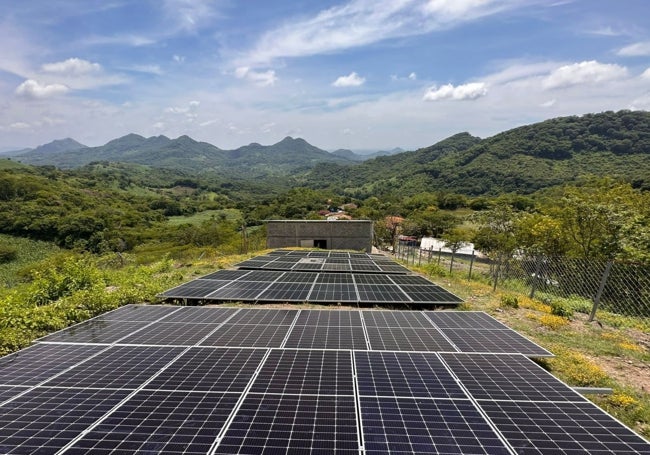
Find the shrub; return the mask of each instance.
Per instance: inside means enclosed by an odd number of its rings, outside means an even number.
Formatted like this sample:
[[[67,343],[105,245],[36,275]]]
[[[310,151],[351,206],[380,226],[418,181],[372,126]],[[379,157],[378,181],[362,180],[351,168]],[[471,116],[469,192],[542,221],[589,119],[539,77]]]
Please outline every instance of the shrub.
[[[17,258],[17,248],[7,245],[0,245],[0,264],[11,262]]]
[[[559,301],[555,300],[550,302],[551,312],[552,315],[558,316],[566,318],[569,318],[573,316],[573,310],[567,305]]]
[[[503,295],[500,299],[501,305],[502,307],[509,308],[518,308],[519,304],[518,297],[513,295]]]

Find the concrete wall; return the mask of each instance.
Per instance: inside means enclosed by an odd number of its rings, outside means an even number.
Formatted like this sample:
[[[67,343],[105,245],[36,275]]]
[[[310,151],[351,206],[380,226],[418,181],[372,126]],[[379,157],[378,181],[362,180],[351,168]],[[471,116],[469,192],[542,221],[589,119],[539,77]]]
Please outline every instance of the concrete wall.
[[[372,247],[373,225],[372,221],[366,220],[358,220],[346,221],[342,220],[330,221],[273,220],[267,222],[267,248],[300,247],[311,247],[318,246],[323,247],[323,242],[326,249],[342,249],[371,252]]]

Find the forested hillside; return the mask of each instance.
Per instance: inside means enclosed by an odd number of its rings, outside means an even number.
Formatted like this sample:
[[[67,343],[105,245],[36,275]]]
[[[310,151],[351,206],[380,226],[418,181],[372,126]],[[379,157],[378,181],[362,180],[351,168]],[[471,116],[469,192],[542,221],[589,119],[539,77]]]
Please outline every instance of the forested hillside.
[[[506,192],[529,194],[541,189],[574,182],[585,176],[609,176],[625,180],[637,188],[650,189],[650,113],[638,111],[620,111],[561,118],[513,129],[483,140],[464,133],[453,136],[432,146],[415,151],[368,161],[351,167],[318,166],[304,178],[304,183],[310,187],[335,189],[357,197],[377,196],[398,193],[404,195],[414,194],[420,191],[449,191],[470,195],[495,195]]]

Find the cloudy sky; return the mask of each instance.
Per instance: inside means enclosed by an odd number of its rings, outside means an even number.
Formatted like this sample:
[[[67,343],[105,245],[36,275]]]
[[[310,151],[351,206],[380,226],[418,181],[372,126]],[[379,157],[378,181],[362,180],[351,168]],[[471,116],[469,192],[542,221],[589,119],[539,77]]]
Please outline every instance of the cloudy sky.
[[[101,0],[0,0],[0,150],[37,145],[69,136],[91,147],[132,132],[148,137],[163,134],[172,138],[185,134],[227,149],[255,142],[271,145],[288,135],[303,138],[320,148],[382,149],[423,147],[463,130],[484,138],[510,128],[559,116],[624,109],[650,109],[650,2],[644,0]]]

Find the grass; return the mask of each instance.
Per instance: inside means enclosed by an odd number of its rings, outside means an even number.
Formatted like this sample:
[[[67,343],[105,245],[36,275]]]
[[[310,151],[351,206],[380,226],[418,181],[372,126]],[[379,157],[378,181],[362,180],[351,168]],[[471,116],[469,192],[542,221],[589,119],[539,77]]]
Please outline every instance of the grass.
[[[183,224],[189,224],[198,225],[206,221],[209,221],[215,219],[219,220],[222,219],[240,221],[243,219],[240,211],[236,209],[222,209],[220,210],[208,210],[194,214],[190,216],[177,216],[169,217],[168,222],[171,226],[175,226]]]
[[[33,263],[43,260],[60,252],[60,250],[54,243],[33,240],[0,234],[0,249],[3,247],[10,247],[16,250],[16,259],[5,263],[0,263],[0,296],[3,288],[11,288],[24,281],[21,271]]]
[[[600,323],[589,323],[587,315],[577,311],[570,317],[553,314],[555,308],[541,300],[531,299],[526,295],[498,289],[494,293],[490,284],[477,281],[467,281],[467,273],[449,274],[448,270],[440,276],[432,275],[431,279],[465,300],[461,309],[485,311],[555,354],[555,358],[539,360],[540,364],[569,385],[578,386],[609,387],[614,391],[611,395],[591,395],[587,397],[650,441],[650,398],[647,366],[650,362],[650,336],[647,331],[648,321],[630,317],[599,312]],[[430,275],[431,267],[413,268],[426,275]],[[516,297],[517,307],[503,302],[512,302]],[[575,301],[565,303],[577,306]]]

